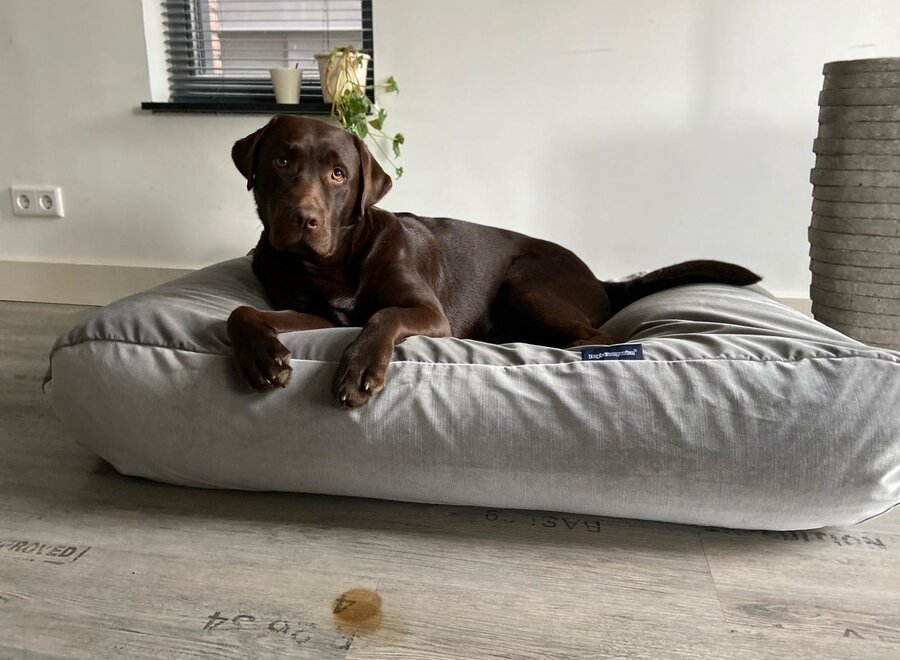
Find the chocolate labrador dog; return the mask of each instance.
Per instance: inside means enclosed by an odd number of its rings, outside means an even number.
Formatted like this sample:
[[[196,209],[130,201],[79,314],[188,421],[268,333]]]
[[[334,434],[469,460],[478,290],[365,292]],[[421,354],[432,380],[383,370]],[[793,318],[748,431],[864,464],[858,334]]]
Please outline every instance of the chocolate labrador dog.
[[[235,143],[231,157],[253,192],[263,229],[251,264],[276,312],[239,306],[228,319],[228,330],[241,379],[260,393],[286,385],[291,374],[289,350],[278,340],[278,333],[336,326],[363,326],[360,334],[344,351],[334,378],[332,392],[339,403],[350,408],[364,405],[383,388],[395,344],[411,336],[471,338],[495,343],[524,342],[559,347],[614,343],[618,340],[598,328],[617,311],[639,298],[673,286],[705,282],[746,285],[761,279],[743,267],[716,261],[692,261],[666,267],[625,283],[600,282],[580,259],[562,246],[510,231],[446,218],[426,218],[407,213],[394,213],[375,207],[393,184],[360,139],[343,130],[320,121],[290,116],[276,116],[265,126]]]

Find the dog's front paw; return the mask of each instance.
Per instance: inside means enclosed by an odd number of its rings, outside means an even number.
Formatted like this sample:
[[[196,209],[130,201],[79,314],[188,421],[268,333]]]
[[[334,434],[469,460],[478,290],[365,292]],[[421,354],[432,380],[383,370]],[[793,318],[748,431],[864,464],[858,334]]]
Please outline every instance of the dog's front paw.
[[[292,373],[290,362],[291,353],[278,339],[275,333],[256,335],[252,340],[236,343],[233,347],[233,354],[240,378],[249,388],[261,392],[266,392],[279,387],[283,389],[289,381]]]
[[[248,387],[259,392],[266,392],[277,387],[284,387],[290,379],[292,371],[289,363],[291,355],[289,350],[278,340],[276,331],[259,319],[259,312],[247,306],[241,306],[234,310],[227,321],[227,332],[232,345],[232,353],[240,380]]]
[[[382,390],[385,385],[387,369],[391,355],[389,351],[386,355],[379,351],[368,351],[352,344],[345,351],[338,366],[332,388],[332,394],[342,406],[352,408],[360,407],[368,403],[375,394]]]

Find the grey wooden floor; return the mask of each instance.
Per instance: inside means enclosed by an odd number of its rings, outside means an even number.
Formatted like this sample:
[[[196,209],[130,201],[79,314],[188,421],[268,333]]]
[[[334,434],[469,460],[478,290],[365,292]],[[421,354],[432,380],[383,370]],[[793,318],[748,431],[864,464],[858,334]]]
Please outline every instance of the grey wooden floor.
[[[488,658],[775,658],[900,658],[900,510],[852,528],[800,533],[741,532],[550,513],[433,506],[314,496],[193,490],[122,477],[72,442],[41,396],[40,385],[52,339],[89,312],[87,308],[0,302],[0,657],[125,657]]]

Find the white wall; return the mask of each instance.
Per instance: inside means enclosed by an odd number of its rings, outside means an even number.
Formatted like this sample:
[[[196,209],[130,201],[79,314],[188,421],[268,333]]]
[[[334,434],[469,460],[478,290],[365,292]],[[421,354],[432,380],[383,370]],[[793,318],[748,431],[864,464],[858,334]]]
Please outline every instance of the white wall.
[[[602,278],[695,257],[733,259],[765,274],[769,288],[786,295],[806,296],[811,154],[823,62],[831,60],[900,55],[900,3],[895,0],[569,0],[375,0],[376,77],[396,76],[402,94],[383,101],[390,110],[388,127],[405,132],[404,175],[383,203],[386,208],[452,216],[515,229],[562,243],[578,252]],[[260,116],[153,115],[136,110],[151,94],[140,1],[136,0],[2,0],[0,14],[0,260],[192,268],[244,253],[254,244],[259,229],[250,198],[229,159],[230,144],[266,121]],[[50,183],[64,187],[66,219],[30,221],[12,216],[7,187],[13,183]]]

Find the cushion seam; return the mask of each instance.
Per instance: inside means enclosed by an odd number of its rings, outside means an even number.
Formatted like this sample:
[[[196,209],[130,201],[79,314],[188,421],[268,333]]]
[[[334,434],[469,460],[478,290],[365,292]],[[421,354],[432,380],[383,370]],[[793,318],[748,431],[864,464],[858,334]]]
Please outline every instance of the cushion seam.
[[[787,363],[793,364],[811,360],[828,360],[865,359],[900,365],[900,360],[882,355],[871,355],[852,354],[839,356],[807,356],[796,359],[741,357],[711,357],[659,360],[650,359],[640,360],[609,360],[603,361],[573,360],[562,362],[540,362],[520,364],[494,364],[479,362],[441,362],[392,358],[391,362],[399,362],[411,364],[421,364],[455,366],[477,366],[507,368],[528,367],[549,367],[577,363],[594,363],[599,362],[675,364],[689,362],[729,362]],[[90,343],[99,343],[103,342],[129,345],[139,347],[176,351],[221,357],[230,357],[230,354],[153,344],[146,344],[122,339],[92,338],[56,347],[49,356],[51,362],[55,354],[60,350]],[[338,360],[327,360],[292,356],[290,360],[336,364]]]

